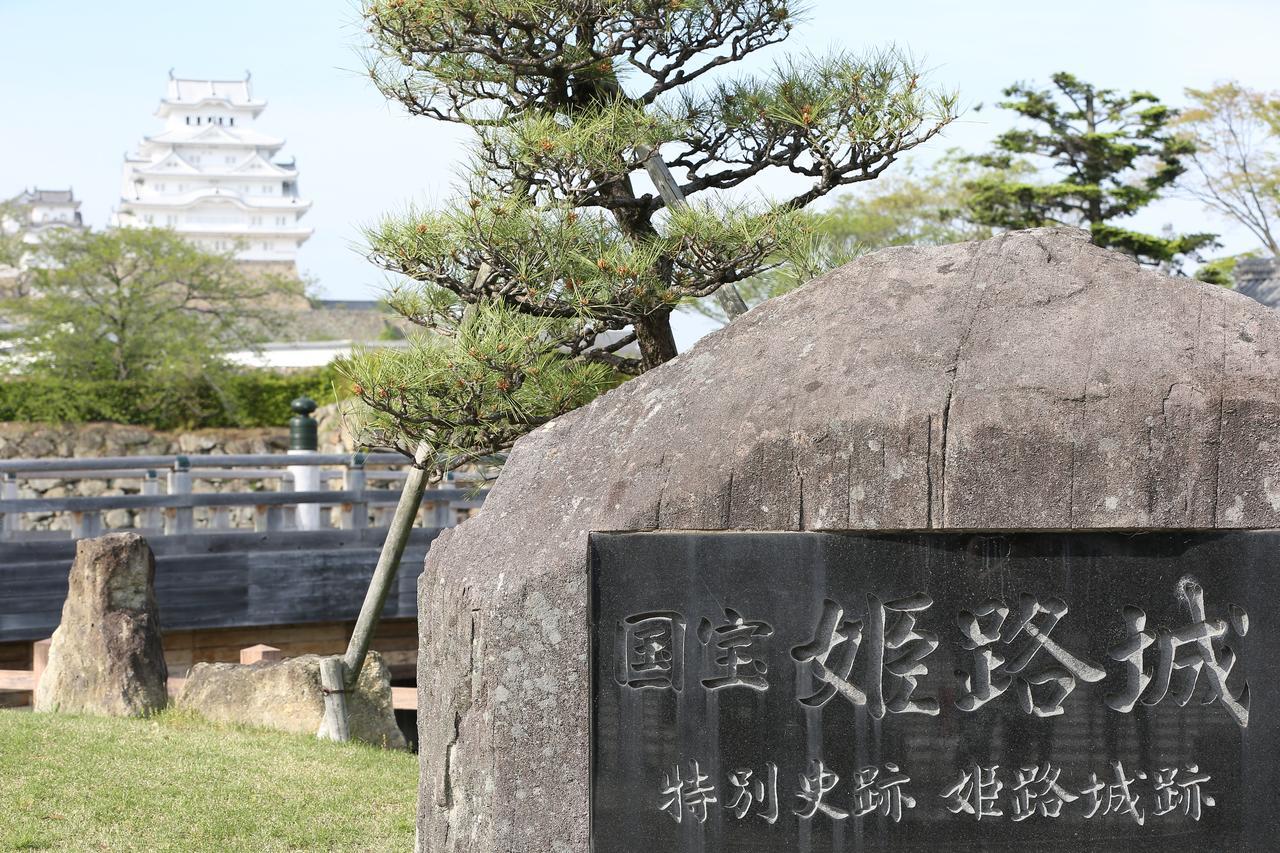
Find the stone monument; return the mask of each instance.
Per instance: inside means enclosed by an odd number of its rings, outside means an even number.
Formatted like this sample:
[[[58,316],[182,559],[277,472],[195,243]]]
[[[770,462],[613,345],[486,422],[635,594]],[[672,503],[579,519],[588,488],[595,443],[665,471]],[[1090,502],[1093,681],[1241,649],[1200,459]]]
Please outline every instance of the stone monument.
[[[134,533],[119,533],[78,541],[60,624],[53,634],[47,666],[34,693],[34,710],[125,716],[144,716],[161,710],[167,705],[167,677],[154,584],[155,567],[153,554],[145,539]]]
[[[700,851],[1009,850],[1267,850],[1280,828],[1272,800],[1280,778],[1275,729],[1280,501],[1280,315],[1231,291],[1146,270],[1070,229],[1038,229],[962,245],[881,250],[761,306],[680,357],[520,440],[480,514],[435,540],[420,585],[420,851]]]

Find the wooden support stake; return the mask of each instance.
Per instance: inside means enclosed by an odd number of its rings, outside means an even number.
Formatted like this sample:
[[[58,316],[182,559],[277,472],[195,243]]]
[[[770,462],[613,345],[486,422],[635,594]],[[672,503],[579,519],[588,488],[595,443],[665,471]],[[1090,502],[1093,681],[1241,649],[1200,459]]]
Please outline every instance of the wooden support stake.
[[[421,503],[428,475],[426,467],[432,454],[429,446],[424,442],[417,447],[414,466],[410,469],[372,577],[344,658],[347,677],[352,686],[360,674],[371,640],[395,577]]]
[[[345,698],[346,690],[343,659],[338,657],[325,657],[320,660],[321,685],[324,692],[324,717],[317,735],[318,738],[344,742],[350,740],[347,711]]]

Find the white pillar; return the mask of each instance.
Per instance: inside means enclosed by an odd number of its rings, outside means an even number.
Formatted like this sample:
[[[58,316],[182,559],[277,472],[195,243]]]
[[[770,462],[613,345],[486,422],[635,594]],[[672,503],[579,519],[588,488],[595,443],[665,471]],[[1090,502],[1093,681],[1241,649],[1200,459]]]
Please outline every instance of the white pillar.
[[[292,474],[294,491],[319,491],[321,468],[315,465],[290,465],[287,470]],[[318,530],[320,526],[320,504],[299,504],[295,507],[297,530]],[[293,456],[317,455],[315,450],[289,450],[288,455]]]

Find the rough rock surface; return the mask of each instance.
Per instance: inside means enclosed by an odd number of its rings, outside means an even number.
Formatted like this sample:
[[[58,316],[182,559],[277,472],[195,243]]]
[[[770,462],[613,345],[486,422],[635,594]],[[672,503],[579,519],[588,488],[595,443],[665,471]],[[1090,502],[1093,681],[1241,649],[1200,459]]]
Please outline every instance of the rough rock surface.
[[[889,249],[864,257],[754,310],[676,359],[520,440],[479,515],[435,540],[420,582],[420,758],[419,848],[428,851],[586,851],[588,846],[588,532],[596,529],[812,530],[966,528],[1239,528],[1280,526],[1280,315],[1241,295],[1191,280],[1167,278],[1090,244],[1083,231],[1042,229],[946,247]]]
[[[69,589],[59,626],[52,636],[47,667],[35,693],[35,710],[140,717],[163,709],[167,702],[167,677],[154,584],[154,558],[146,540],[136,534],[120,533],[77,542],[76,556],[69,575]]]
[[[279,661],[266,661],[245,665],[229,663],[199,663],[194,666],[175,702],[176,707],[192,710],[211,720],[257,726],[315,735],[323,718],[323,697],[320,679],[320,655],[306,655]],[[395,721],[388,668],[376,652],[370,652],[354,692],[346,695],[351,738],[386,748],[406,749],[406,742]]]

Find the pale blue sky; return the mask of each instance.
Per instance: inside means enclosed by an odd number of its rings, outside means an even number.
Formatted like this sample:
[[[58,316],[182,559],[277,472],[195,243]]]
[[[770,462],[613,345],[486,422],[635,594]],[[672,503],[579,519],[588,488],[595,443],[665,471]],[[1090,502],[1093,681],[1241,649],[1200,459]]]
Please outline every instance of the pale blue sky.
[[[283,154],[299,159],[302,192],[315,202],[305,221],[317,230],[301,253],[301,266],[329,297],[373,298],[381,276],[358,254],[359,226],[412,202],[426,205],[447,197],[460,153],[458,132],[426,119],[407,117],[385,102],[360,73],[356,47],[361,41],[356,0],[222,0],[203,2],[0,0],[0,196],[15,193],[24,186],[75,187],[88,223],[102,227],[116,201],[123,153],[158,125],[152,114],[171,66],[182,76],[233,77],[251,68],[257,94],[269,101],[262,128],[289,139]],[[1020,0],[986,0],[879,3],[815,0],[804,24],[780,50],[821,52],[832,47],[859,49],[893,43],[926,60],[935,83],[958,89],[966,106],[998,100],[1000,88],[1016,80],[1045,81],[1054,70],[1069,70],[1092,82],[1118,88],[1147,88],[1176,105],[1184,88],[1235,77],[1254,87],[1280,90],[1280,63],[1276,62],[1280,4],[1274,0],[1077,0],[1071,3]],[[932,151],[952,145],[979,150],[1007,121],[999,110],[969,112]],[[1151,229],[1170,221],[1179,230],[1225,230],[1191,203],[1167,202],[1138,221]],[[1239,233],[1225,228],[1230,250],[1251,248]],[[690,320],[680,329],[686,341],[700,326]]]

